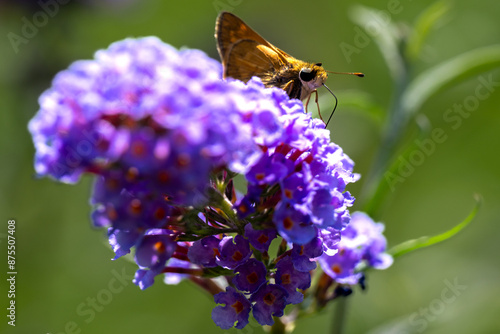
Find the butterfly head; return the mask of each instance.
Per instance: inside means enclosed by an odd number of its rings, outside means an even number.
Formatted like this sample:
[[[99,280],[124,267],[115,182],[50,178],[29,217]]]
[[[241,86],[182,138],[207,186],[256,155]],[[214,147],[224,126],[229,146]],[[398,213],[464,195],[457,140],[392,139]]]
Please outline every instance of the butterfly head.
[[[302,83],[303,87],[305,87],[308,92],[310,92],[323,85],[326,80],[328,76],[327,72],[323,68],[321,63],[314,64],[308,64],[301,69],[299,73],[299,77]]]

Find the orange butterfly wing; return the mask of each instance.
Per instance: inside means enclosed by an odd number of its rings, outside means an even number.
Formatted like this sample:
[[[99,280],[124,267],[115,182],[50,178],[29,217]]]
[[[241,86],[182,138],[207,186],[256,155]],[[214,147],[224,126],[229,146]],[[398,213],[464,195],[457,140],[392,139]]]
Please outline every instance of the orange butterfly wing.
[[[275,69],[279,67],[279,61],[275,58],[269,57],[258,48],[262,45],[255,41],[249,40],[240,40],[231,47],[230,51],[225,58],[226,64],[224,67],[224,77],[232,77],[246,82],[254,76],[264,77],[270,73],[273,73]]]
[[[217,41],[217,47],[224,69],[224,77],[232,77],[243,81],[247,81],[253,76],[259,76],[264,78],[267,75],[278,70],[289,63],[288,58],[293,58],[267,41],[236,16],[228,12],[221,12],[217,19],[215,36]]]

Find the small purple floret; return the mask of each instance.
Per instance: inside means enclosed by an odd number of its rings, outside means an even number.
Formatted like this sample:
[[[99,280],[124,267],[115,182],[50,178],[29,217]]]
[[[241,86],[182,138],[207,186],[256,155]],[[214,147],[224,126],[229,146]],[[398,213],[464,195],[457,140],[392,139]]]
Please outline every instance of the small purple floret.
[[[341,239],[338,245],[338,252],[333,255],[325,252],[319,259],[320,264],[325,273],[332,277],[336,282],[354,285],[357,284],[362,277],[362,273],[356,272],[355,269],[364,261],[370,266],[379,269],[385,269],[391,265],[393,260],[389,254],[385,253],[386,245],[386,240],[383,234],[384,226],[380,223],[375,223],[367,214],[360,212],[354,212],[352,216],[350,224],[341,233]]]
[[[237,275],[233,278],[233,282],[237,288],[241,291],[252,293],[256,291],[260,286],[266,282],[266,278],[267,270],[265,266],[262,262],[255,259],[250,259],[235,269]]]
[[[251,307],[251,303],[243,295],[239,293],[232,287],[228,286],[225,292],[221,292],[215,295],[214,298],[216,304],[222,304],[225,306],[216,306],[212,311],[212,318],[216,325],[223,329],[228,329],[234,326],[236,329],[241,329],[247,325],[249,321],[248,320]]]
[[[272,240],[276,238],[277,234],[275,229],[261,229],[255,230],[249,222],[245,227],[245,237],[247,237],[251,245],[256,249],[261,252],[267,251],[272,241]]]
[[[252,254],[249,243],[247,239],[240,235],[236,235],[235,237],[224,237],[221,241],[219,245],[219,254],[216,259],[216,263],[221,266],[229,269],[233,269],[246,261]]]
[[[264,285],[251,296],[250,300],[255,303],[252,308],[254,317],[260,325],[268,325],[270,326],[274,324],[273,316],[280,317],[283,315],[285,306],[287,305],[288,292],[282,287],[275,284],[267,284],[269,285]]]
[[[300,292],[296,290],[299,289],[304,290],[310,287],[311,281],[311,276],[309,272],[305,272],[296,270],[290,257],[288,256],[283,258],[278,262],[276,266],[277,270],[275,278],[277,284],[284,288],[288,293],[287,302],[293,304],[297,304],[302,302],[304,295]]]
[[[219,253],[219,246],[220,240],[214,236],[209,236],[196,241],[191,245],[188,251],[188,257],[191,262],[195,264],[203,266],[209,268],[217,266],[216,261],[216,257]]]

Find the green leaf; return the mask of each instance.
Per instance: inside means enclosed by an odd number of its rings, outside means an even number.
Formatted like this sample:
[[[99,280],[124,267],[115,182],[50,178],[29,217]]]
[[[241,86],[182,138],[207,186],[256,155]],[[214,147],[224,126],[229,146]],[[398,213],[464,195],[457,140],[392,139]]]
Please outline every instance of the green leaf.
[[[406,53],[408,59],[413,60],[417,59],[420,53],[425,40],[433,28],[436,28],[439,22],[442,21],[443,16],[448,12],[451,7],[448,1],[439,1],[434,3],[421,13],[415,22],[412,33],[409,37],[407,44]]]
[[[418,76],[412,81],[404,92],[402,98],[402,108],[407,118],[412,117],[428,99],[450,86],[470,77],[489,70],[500,67],[500,44],[489,46],[472,50],[461,54],[434,67],[427,70]]]
[[[404,60],[401,56],[399,49],[400,36],[399,29],[396,25],[390,22],[390,18],[385,17],[381,15],[382,11],[359,5],[351,7],[350,14],[351,19],[365,30],[376,43],[385,60],[393,78],[397,81],[399,81],[402,74],[406,73]],[[367,27],[373,28],[368,30]]]
[[[431,126],[427,117],[423,114],[418,114],[415,120],[418,130],[416,138],[412,138],[411,144],[405,146],[400,154],[395,155],[395,157],[390,163],[388,168],[383,174],[383,180],[381,179],[377,184],[372,196],[368,200],[363,209],[365,212],[372,213],[375,208],[380,208],[383,204],[384,199],[389,191],[394,192],[396,189],[396,185],[405,181],[406,177],[401,180],[401,175],[399,175],[399,169],[409,158],[412,153],[420,149],[417,143],[422,141],[427,138],[431,130]]]
[[[203,273],[202,277],[209,278],[217,277],[222,276],[232,276],[235,274],[233,270],[226,269],[219,266],[212,268],[203,268]]]
[[[465,228],[474,218],[476,215],[482,202],[480,196],[476,195],[475,197],[476,203],[475,207],[465,219],[460,223],[449,230],[441,234],[431,237],[425,236],[417,239],[411,240],[406,241],[402,243],[391,248],[388,252],[390,254],[395,258],[418,249],[428,247],[441,242],[449,239]]]

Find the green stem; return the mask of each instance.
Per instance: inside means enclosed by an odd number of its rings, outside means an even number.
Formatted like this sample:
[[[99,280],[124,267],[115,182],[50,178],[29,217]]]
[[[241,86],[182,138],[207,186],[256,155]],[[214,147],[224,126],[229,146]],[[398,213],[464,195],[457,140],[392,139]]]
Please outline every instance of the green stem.
[[[342,297],[337,299],[336,306],[334,309],[334,313],[333,318],[331,334],[342,334],[344,330],[347,311],[347,302],[348,298],[344,297]]]
[[[231,223],[232,227],[236,228],[240,230],[239,232],[243,233],[243,227],[245,223],[239,220],[237,215],[230,200],[225,196],[224,191],[210,190],[208,195],[210,199],[210,205],[217,208],[221,211],[223,216]]]
[[[360,199],[364,205],[363,210],[370,215],[374,215],[376,210],[379,208],[382,201],[388,188],[383,186],[384,178],[384,173],[387,169],[394,155],[397,145],[400,141],[408,122],[408,118],[403,109],[403,102],[402,97],[408,85],[408,67],[406,66],[395,82],[396,89],[392,105],[390,109],[386,124],[385,134],[372,167],[368,174],[366,183],[364,184],[360,195]]]
[[[270,333],[273,334],[285,334],[286,332],[286,327],[284,323],[282,322],[281,318],[276,317],[272,317],[274,318],[274,323],[271,328]]]
[[[221,206],[219,207],[224,213],[227,217],[229,219],[233,222],[238,222],[238,218],[233,208],[233,204],[224,196],[222,201],[220,201],[219,205]]]

